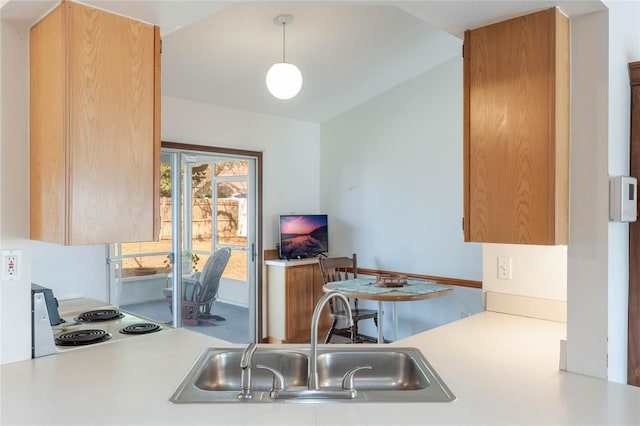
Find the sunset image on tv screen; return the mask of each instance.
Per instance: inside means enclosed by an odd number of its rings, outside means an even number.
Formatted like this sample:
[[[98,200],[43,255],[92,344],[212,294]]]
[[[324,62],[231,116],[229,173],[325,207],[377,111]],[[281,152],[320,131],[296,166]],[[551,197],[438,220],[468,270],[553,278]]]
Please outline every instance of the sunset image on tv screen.
[[[328,251],[328,240],[327,215],[290,215],[280,217],[280,251],[282,257],[293,257],[314,255]]]

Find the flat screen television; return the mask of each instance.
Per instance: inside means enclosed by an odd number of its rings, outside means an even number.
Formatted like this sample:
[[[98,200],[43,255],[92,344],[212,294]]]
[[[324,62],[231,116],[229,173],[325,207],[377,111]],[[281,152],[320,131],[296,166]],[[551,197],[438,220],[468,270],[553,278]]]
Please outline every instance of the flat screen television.
[[[328,222],[327,215],[319,214],[314,215],[280,215],[279,220],[279,247],[281,259],[293,259],[311,257],[317,256],[328,252]]]

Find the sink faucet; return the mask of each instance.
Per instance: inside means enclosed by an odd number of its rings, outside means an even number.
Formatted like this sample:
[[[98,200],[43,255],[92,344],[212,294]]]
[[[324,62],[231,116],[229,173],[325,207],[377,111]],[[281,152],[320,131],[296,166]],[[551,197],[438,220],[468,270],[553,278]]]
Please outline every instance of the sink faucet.
[[[362,365],[352,368],[345,373],[342,379],[342,389],[330,388],[320,390],[318,372],[318,344],[317,339],[319,318],[324,307],[330,299],[335,297],[343,300],[347,314],[346,322],[349,327],[353,326],[352,311],[346,296],[339,292],[335,291],[325,294],[316,305],[312,316],[311,325],[308,383],[307,389],[287,389],[284,375],[274,368],[259,363],[256,367],[270,371],[273,375],[273,385],[269,395],[271,399],[353,399],[357,397],[357,392],[355,385],[354,376],[358,371],[373,368],[369,365]],[[243,364],[242,377],[243,387],[237,398],[248,399],[252,398],[253,394],[250,390],[250,373],[245,375],[247,362],[250,366],[250,358],[254,350],[249,346],[244,350],[242,360],[248,361]]]
[[[238,399],[249,399],[253,398],[254,394],[251,390],[251,365],[253,356],[257,348],[257,344],[252,342],[243,350],[241,359],[240,363],[241,373],[241,392],[237,395]]]
[[[318,364],[317,360],[318,344],[317,339],[319,318],[322,310],[326,304],[331,298],[335,297],[343,299],[347,313],[347,326],[349,327],[353,326],[352,313],[348,299],[342,293],[335,291],[325,294],[318,302],[315,307],[312,318],[311,326],[310,351],[310,368],[308,382],[308,389],[313,390],[319,390],[318,377]]]

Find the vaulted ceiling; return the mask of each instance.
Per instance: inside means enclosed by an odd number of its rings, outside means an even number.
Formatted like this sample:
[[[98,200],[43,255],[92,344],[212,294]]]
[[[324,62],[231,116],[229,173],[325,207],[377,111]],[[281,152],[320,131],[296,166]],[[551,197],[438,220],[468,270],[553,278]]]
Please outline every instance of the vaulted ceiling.
[[[464,30],[557,5],[570,17],[603,9],[601,1],[409,1],[259,2],[186,1],[167,0],[143,1],[90,0],[83,2],[111,11],[140,19],[160,26],[163,35],[162,84],[163,95],[312,122],[321,122],[355,106],[454,57],[461,55],[462,34]],[[298,66],[303,75],[303,88],[297,97],[287,101],[278,100],[269,94],[265,85],[265,75],[270,66],[282,59],[282,28],[273,23],[274,17],[284,13],[294,15],[294,21],[286,30],[286,60]],[[42,0],[2,0],[1,18],[29,27],[58,2]]]

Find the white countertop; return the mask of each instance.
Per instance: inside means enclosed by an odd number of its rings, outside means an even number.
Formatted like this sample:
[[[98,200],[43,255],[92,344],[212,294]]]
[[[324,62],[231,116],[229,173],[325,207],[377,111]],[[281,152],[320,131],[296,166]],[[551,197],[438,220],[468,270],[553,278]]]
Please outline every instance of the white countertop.
[[[565,334],[565,324],[489,312],[479,314],[400,341],[395,345],[418,347],[457,397],[453,403],[353,404],[284,404],[172,404],[167,400],[204,347],[233,345],[187,330],[178,329],[100,345],[0,367],[1,392],[0,421],[2,425],[27,424],[50,425],[285,425],[341,425],[514,424],[640,425],[640,388],[558,371],[559,341]]]

